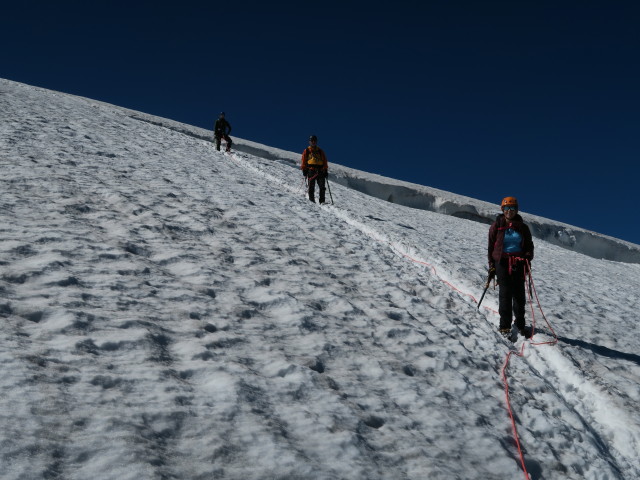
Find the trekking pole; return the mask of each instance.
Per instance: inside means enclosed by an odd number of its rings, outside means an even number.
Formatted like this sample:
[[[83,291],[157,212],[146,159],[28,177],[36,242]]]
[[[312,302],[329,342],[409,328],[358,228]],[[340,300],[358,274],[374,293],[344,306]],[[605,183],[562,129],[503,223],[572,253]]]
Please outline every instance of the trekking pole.
[[[485,295],[490,285],[491,281],[495,275],[495,269],[490,269],[488,275],[483,293],[478,303],[478,307],[477,308],[479,309]]]
[[[331,200],[332,206],[334,203],[333,198],[331,192],[329,181],[329,176],[327,171],[326,182],[327,180],[327,185],[329,193]]]

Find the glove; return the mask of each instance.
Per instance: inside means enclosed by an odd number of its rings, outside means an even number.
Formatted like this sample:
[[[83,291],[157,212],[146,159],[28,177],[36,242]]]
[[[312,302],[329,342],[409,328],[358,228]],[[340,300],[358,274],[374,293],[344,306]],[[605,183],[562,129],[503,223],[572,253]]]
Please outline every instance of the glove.
[[[304,177],[308,177],[308,169],[304,169],[303,168],[302,173]]]
[[[328,170],[324,170],[322,173],[322,177],[326,179],[327,177],[328,179]]]
[[[495,267],[491,266],[490,267],[488,271],[488,280],[489,282],[494,278],[496,274],[496,270]]]

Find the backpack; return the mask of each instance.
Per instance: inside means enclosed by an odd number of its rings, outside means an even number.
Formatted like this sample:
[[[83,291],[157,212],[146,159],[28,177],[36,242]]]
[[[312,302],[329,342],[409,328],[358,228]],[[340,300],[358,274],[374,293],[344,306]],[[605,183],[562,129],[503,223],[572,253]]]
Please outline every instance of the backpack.
[[[319,167],[324,166],[324,163],[322,151],[319,147],[314,151],[309,147],[307,147],[307,161],[306,163],[308,167]]]

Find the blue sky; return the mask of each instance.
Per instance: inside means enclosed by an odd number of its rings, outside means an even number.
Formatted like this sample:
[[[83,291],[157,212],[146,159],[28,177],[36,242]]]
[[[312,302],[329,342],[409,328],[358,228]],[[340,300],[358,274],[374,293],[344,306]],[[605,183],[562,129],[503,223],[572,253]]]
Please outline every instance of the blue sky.
[[[457,1],[372,3],[356,2],[177,2],[172,5],[157,5],[163,2],[75,1],[47,2],[28,0],[4,7],[0,22],[0,77],[93,98],[211,129],[219,111],[224,110],[236,136],[300,153],[314,133],[332,162],[497,203],[507,194],[519,197],[522,210],[640,244],[640,229],[635,212],[640,155],[640,5],[636,2]]]

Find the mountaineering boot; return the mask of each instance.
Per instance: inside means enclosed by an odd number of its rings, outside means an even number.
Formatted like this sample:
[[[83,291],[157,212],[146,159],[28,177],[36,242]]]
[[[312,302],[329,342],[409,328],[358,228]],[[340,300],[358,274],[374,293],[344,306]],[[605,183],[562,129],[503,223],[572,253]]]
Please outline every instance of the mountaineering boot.
[[[499,331],[502,336],[506,339],[514,343],[517,339],[517,334],[513,333],[511,328],[500,328]]]
[[[526,323],[524,317],[520,317],[516,318],[515,324],[520,334],[521,335],[526,338],[530,338],[531,336],[531,328],[526,326]]]
[[[532,334],[531,336],[532,332],[531,329],[527,327],[523,327],[525,328],[520,328],[519,330],[519,334],[528,339],[531,338]]]

